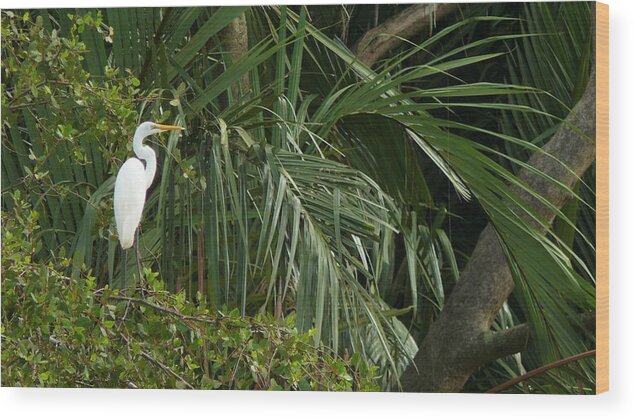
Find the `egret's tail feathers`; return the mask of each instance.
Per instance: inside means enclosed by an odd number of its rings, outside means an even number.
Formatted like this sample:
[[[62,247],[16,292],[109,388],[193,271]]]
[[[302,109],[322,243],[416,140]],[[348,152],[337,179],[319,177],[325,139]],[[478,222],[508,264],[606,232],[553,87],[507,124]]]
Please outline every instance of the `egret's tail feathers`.
[[[132,247],[134,243],[134,235],[136,228],[136,226],[128,220],[123,220],[122,227],[118,233],[121,246],[124,250]]]
[[[126,238],[121,237],[120,240],[120,242],[122,249],[127,249],[132,247],[134,242],[134,237]]]

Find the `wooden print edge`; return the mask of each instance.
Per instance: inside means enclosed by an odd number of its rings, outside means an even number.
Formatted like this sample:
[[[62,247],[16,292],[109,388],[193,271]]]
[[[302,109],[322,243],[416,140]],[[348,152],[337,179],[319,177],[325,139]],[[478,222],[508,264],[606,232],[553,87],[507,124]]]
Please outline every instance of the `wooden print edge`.
[[[609,391],[609,21],[609,5],[595,2],[596,33],[595,43],[596,59],[596,227],[596,394]]]

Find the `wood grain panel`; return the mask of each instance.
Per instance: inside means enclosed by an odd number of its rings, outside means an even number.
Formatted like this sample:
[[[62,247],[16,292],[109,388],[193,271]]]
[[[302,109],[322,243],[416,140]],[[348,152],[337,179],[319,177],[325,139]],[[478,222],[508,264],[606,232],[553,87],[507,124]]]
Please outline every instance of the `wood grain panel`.
[[[601,393],[609,390],[609,242],[609,113],[609,27],[608,23],[609,13],[608,5],[596,2],[596,10],[596,137],[596,251],[596,294],[597,298],[596,305],[596,393]]]

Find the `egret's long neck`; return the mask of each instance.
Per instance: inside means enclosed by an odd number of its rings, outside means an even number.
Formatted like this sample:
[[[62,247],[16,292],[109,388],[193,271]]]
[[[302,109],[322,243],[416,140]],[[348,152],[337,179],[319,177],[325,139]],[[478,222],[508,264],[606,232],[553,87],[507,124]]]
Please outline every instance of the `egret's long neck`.
[[[133,149],[138,158],[146,161],[145,174],[146,188],[149,188],[151,185],[155,176],[156,170],[156,154],[150,146],[143,145],[143,141],[145,137],[137,131],[134,136],[133,143]]]

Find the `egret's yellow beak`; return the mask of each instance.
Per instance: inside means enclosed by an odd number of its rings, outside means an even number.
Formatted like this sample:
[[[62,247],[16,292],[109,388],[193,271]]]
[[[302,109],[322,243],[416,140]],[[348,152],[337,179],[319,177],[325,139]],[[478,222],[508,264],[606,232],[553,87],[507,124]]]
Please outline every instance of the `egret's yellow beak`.
[[[185,129],[185,128],[179,126],[171,125],[156,124],[156,127],[162,130],[167,131],[181,131]]]

